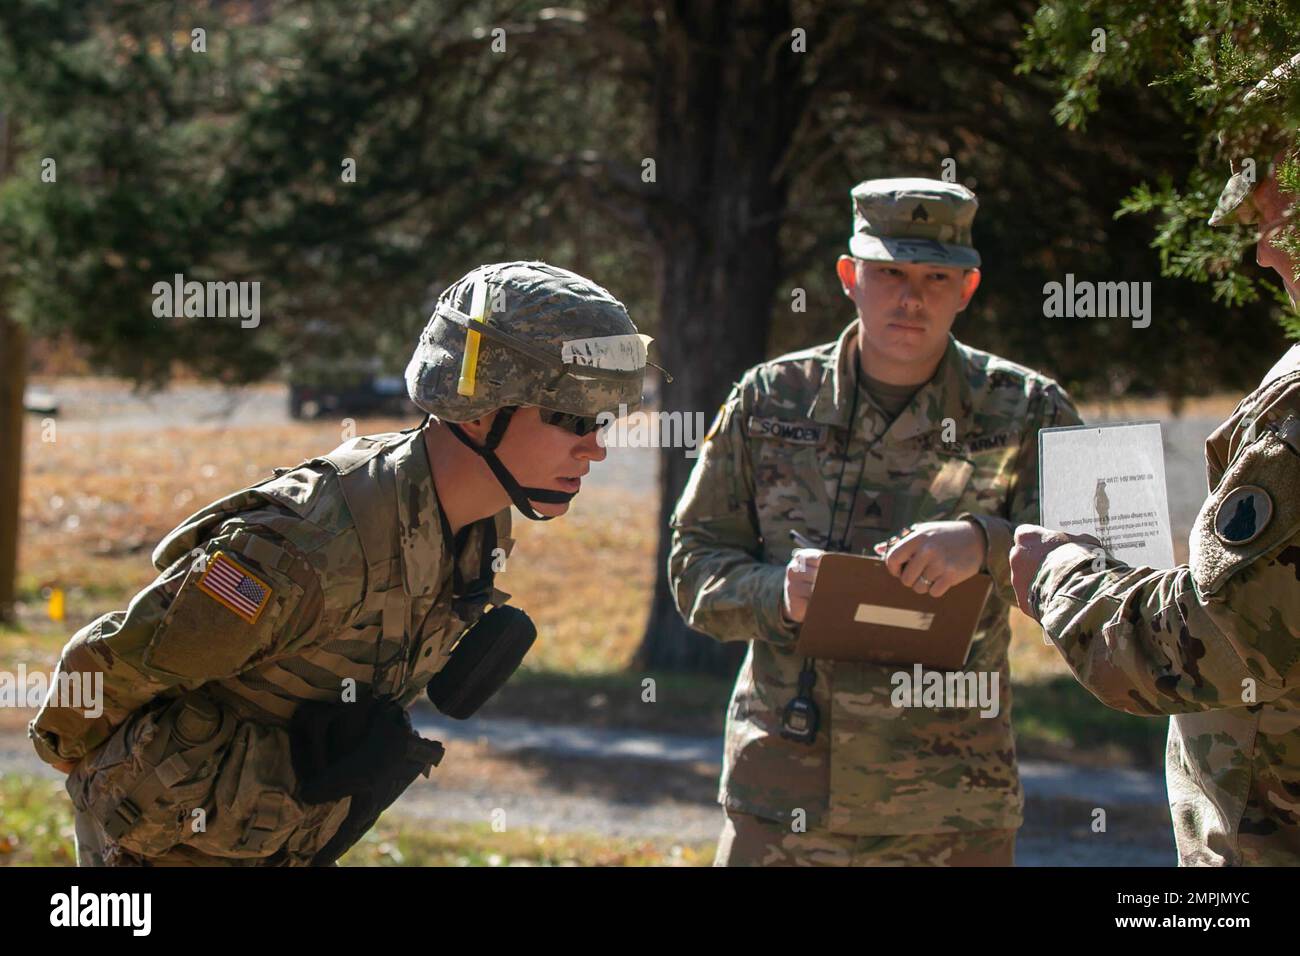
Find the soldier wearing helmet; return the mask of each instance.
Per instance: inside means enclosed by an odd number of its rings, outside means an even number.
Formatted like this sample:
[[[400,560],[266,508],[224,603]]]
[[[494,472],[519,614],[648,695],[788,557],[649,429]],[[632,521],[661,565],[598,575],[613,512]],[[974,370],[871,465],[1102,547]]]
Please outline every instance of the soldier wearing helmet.
[[[539,263],[511,263],[477,269],[444,292],[407,368],[408,391],[414,403],[440,420],[447,433],[481,460],[501,489],[525,517],[543,521],[563,513],[585,474],[587,460],[604,458],[595,438],[596,418],[603,412],[639,408],[648,337],[637,334],[622,305],[607,292],[570,273]],[[579,437],[588,436],[580,466],[561,451],[558,463],[522,447],[523,435],[558,436],[554,431],[538,432],[533,423],[540,420]],[[519,482],[516,474],[534,476],[540,487]],[[509,315],[508,323],[495,320],[497,315]]]
[[[562,515],[592,463],[605,457],[594,422],[601,413],[639,405],[648,338],[638,335],[621,302],[586,278],[539,262],[514,262],[476,268],[441,296],[407,370],[408,393],[429,416],[414,429],[358,438],[207,506],[170,531],[152,555],[160,576],[126,608],[98,618],[74,635],[60,655],[56,680],[87,675],[102,683],[102,711],[74,708],[52,694],[28,728],[38,755],[69,775],[80,865],[320,865],[340,856],[415,777],[441,759],[441,745],[415,735],[405,709],[423,692],[452,717],[465,717],[510,675],[536,634],[492,582],[511,550],[509,505],[535,520]]]

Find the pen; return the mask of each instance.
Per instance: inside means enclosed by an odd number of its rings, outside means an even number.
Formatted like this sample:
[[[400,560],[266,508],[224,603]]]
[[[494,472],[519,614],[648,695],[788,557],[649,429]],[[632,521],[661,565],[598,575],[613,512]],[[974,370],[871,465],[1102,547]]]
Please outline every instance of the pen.
[[[820,546],[808,538],[797,530],[791,529],[789,533],[791,538],[798,547],[812,549],[820,549]]]

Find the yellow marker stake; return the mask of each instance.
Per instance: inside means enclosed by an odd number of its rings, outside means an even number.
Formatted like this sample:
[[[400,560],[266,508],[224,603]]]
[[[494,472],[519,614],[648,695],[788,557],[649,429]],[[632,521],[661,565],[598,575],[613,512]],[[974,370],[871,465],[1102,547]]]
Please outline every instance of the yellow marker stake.
[[[56,587],[52,588],[48,604],[48,615],[51,621],[62,622],[65,616],[65,608],[64,593],[61,588]]]
[[[469,329],[467,333],[461,373],[457,390],[460,395],[471,396],[475,393],[478,356],[481,335],[477,330]],[[470,317],[482,321],[486,308],[486,285],[481,275],[476,278],[472,289]]]

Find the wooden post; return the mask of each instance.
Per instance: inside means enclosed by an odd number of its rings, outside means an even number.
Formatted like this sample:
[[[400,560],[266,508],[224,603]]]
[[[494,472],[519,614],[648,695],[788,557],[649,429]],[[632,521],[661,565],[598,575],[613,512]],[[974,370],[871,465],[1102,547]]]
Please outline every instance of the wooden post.
[[[26,377],[26,329],[10,319],[0,298],[0,621],[13,621],[17,570],[17,553],[20,522],[20,483],[22,468],[24,413],[23,401]],[[0,113],[0,182],[8,177],[12,169],[13,145],[11,124],[7,115]]]

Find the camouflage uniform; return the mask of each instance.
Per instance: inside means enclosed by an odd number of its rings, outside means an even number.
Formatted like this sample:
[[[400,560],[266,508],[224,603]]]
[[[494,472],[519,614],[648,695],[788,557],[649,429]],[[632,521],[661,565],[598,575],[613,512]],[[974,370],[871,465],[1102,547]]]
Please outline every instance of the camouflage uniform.
[[[93,722],[69,707],[44,707],[29,729],[38,752],[46,760],[82,760],[66,782],[82,828],[89,832],[127,811],[111,770],[125,761],[139,761],[160,727],[160,705],[198,687],[237,719],[220,730],[222,763],[215,775],[190,753],[180,778],[169,780],[160,805],[109,847],[155,863],[304,862],[330,837],[347,811],[346,801],[309,807],[295,800],[287,724],[300,700],[338,700],[341,680],[351,677],[362,695],[370,690],[410,704],[444,663],[458,635],[481,614],[482,604],[460,603],[453,587],[453,562],[467,582],[478,579],[485,546],[509,550],[509,509],[472,527],[458,549],[445,534],[421,429],[356,438],[327,456],[352,474],[364,468],[384,483],[365,533],[377,534],[377,551],[369,571],[360,528],[350,512],[338,468],[319,458],[221,500],[187,519],[158,545],[152,558],[161,575],[122,611],[106,615],[79,630],[61,654],[59,671],[104,673],[105,712]],[[248,572],[269,594],[253,622],[212,582],[235,567]],[[206,832],[190,833],[190,813],[198,806],[207,811]]]
[[[737,811],[728,811],[717,853],[718,865],[737,866],[1011,866],[1014,860],[1015,829],[1008,829],[927,834],[872,836],[855,836],[822,829],[804,833],[793,832],[788,824]]]
[[[1190,533],[1188,566],[1166,571],[1129,567],[1073,543],[1050,551],[1030,586],[1029,603],[1078,679],[1106,705],[1142,716],[1171,715],[1166,750],[1167,785],[1181,865],[1300,864],[1300,696],[1294,687],[1300,674],[1300,414],[1300,349],[1297,345],[1284,356],[1205,442],[1209,494]],[[1210,224],[1254,220],[1247,199],[1255,179],[1238,174],[1228,183]]]
[[[48,762],[79,761],[66,783],[74,803],[79,861],[89,865],[302,865],[326,844],[346,817],[351,797],[314,805],[300,801],[291,756],[289,721],[304,701],[339,701],[341,690],[410,705],[446,662],[463,632],[481,617],[485,602],[500,605],[508,597],[492,587],[492,573],[511,550],[509,508],[461,529],[454,537],[438,503],[423,428],[362,437],[210,505],[184,521],[159,544],[152,557],[160,576],[123,610],[106,614],[79,631],[61,652],[58,674],[103,673],[105,709],[98,719],[48,700],[28,729],[37,753]],[[414,401],[450,422],[464,421],[505,404],[540,404],[573,415],[592,415],[640,400],[640,377],[625,370],[607,377],[601,348],[637,336],[622,304],[585,279],[541,263],[513,264],[481,269],[489,286],[516,295],[515,308],[463,325],[473,285],[467,277],[446,292],[412,362],[407,381]],[[489,327],[467,387],[463,357],[467,329]],[[560,360],[560,340],[585,342],[586,358]],[[193,826],[195,809],[205,812],[204,828]]]
[[[1056,383],[1022,366],[960,344],[952,336],[936,373],[893,422],[864,395],[851,423],[859,323],[854,321],[835,342],[786,355],[748,370],[721,408],[674,514],[669,569],[678,608],[692,627],[720,640],[751,642],[731,697],[719,799],[730,814],[718,861],[943,862],[978,845],[997,860],[1021,822],[1023,799],[1015,763],[1007,672],[1010,592],[1008,553],[1014,524],[1037,515],[1037,430],[1079,423],[1073,407]],[[977,709],[910,709],[891,706],[891,666],[817,659],[813,698],[824,717],[812,746],[781,737],[782,711],[795,695],[803,659],[793,651],[798,629],[783,622],[780,607],[793,530],[818,543],[846,540],[849,551],[864,553],[913,522],[970,516],[987,537],[987,571],[996,582],[964,669],[1000,673],[998,716],[982,719]],[[961,187],[921,180],[891,180],[905,196],[896,203],[871,182],[854,190],[857,231],[852,251],[861,256],[968,265],[973,196]],[[926,233],[880,226],[898,208]]]
[[[729,813],[717,861],[736,864],[773,862],[900,863],[1009,862],[1023,807],[1011,728],[1007,653],[1011,592],[1007,554],[1015,524],[1037,514],[1037,429],[1079,423],[1074,408],[1056,383],[1024,367],[963,345],[952,338],[934,376],[893,421],[864,394],[851,421],[860,324],[854,321],[835,342],[780,357],[747,371],[720,411],[674,514],[669,568],[678,608],[692,627],[718,639],[750,641],[729,706],[720,800]],[[818,543],[845,540],[849,551],[864,553],[911,523],[962,517],[978,522],[988,542],[985,570],[995,582],[964,669],[1000,674],[998,716],[982,719],[977,709],[894,708],[890,675],[900,667],[817,659],[813,698],[824,718],[812,746],[781,737],[782,711],[795,694],[803,659],[793,651],[799,626],[784,623],[780,609],[792,529]],[[928,180],[879,180],[860,184],[854,191],[855,231],[849,247],[858,258],[978,266],[979,256],[969,244],[975,197],[962,187]]]
[[[777,821],[788,830],[796,819],[806,822],[808,835],[909,836],[1018,828],[1023,806],[1011,728],[1007,653],[1011,592],[1007,557],[1014,525],[1037,515],[1037,429],[1079,423],[1072,405],[1055,383],[1017,364],[963,345],[951,338],[939,371],[892,424],[870,401],[860,400],[857,421],[848,423],[858,327],[855,321],[837,341],[766,362],[747,372],[725,403],[674,514],[670,569],[678,607],[692,627],[720,640],[751,641],[731,699],[719,800],[726,808]],[[977,709],[894,708],[891,704],[893,666],[817,659],[814,694],[825,724],[811,747],[780,736],[782,710],[795,694],[803,659],[793,651],[798,629],[782,622],[780,608],[785,568],[793,550],[792,529],[822,544],[830,531],[831,501],[844,459],[848,460],[836,515],[836,540],[843,534],[855,483],[860,487],[847,546],[863,554],[908,524],[971,515],[988,536],[988,567],[997,588],[984,611],[964,670],[999,672],[999,714],[982,719]],[[958,441],[942,442],[943,420],[952,419]]]
[[[1106,705],[1142,716],[1171,714],[1165,765],[1179,857],[1183,864],[1300,864],[1300,698],[1293,684],[1300,675],[1300,383],[1300,346],[1293,348],[1206,442],[1207,473],[1211,491],[1190,534],[1189,565],[1168,571],[1131,568],[1072,543],[1050,551],[1031,586],[1030,603],[1078,679]],[[1248,528],[1232,528],[1240,504]],[[1259,535],[1237,544],[1245,532]]]

